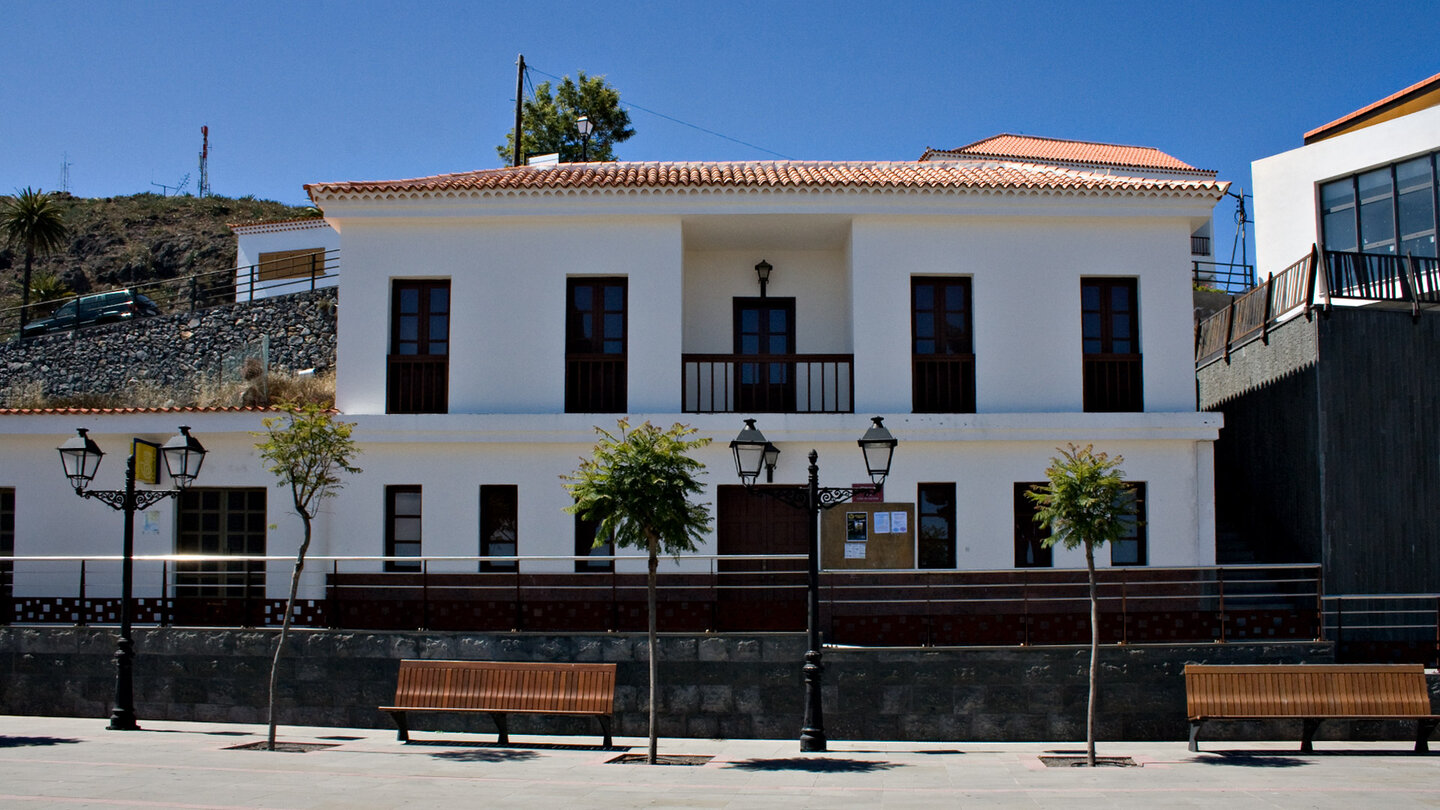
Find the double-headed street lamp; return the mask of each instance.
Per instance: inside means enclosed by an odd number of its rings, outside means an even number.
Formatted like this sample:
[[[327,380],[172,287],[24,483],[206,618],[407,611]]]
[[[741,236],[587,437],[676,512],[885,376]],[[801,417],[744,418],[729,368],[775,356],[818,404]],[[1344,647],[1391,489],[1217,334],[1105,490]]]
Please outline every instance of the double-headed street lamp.
[[[181,426],[178,433],[159,448],[169,474],[177,488],[170,490],[136,490],[136,447],[140,440],[133,440],[128,460],[124,490],[90,490],[86,488],[92,481],[104,454],[85,428],[77,428],[77,434],[58,448],[66,474],[78,495],[99,500],[124,514],[120,637],[115,655],[116,669],[115,700],[108,728],[114,730],[138,730],[133,706],[133,642],[131,638],[131,614],[134,544],[134,514],[166,498],[176,496],[193,482],[203,462],[206,451],[197,439],[190,435],[188,426]]]
[[[828,747],[823,722],[821,686],[823,668],[819,627],[819,513],[847,502],[858,494],[870,493],[882,485],[889,473],[894,450],[898,442],[884,426],[882,417],[872,417],[872,425],[858,442],[863,452],[873,487],[833,488],[819,486],[818,453],[812,449],[809,454],[809,480],[807,485],[781,486],[753,489],[762,468],[771,474],[781,452],[756,428],[754,419],[746,419],[744,428],[730,446],[735,458],[737,474],[747,489],[773,497],[791,506],[808,510],[809,522],[807,601],[807,623],[808,647],[803,668],[806,696],[805,714],[800,739],[802,752],[823,752]]]

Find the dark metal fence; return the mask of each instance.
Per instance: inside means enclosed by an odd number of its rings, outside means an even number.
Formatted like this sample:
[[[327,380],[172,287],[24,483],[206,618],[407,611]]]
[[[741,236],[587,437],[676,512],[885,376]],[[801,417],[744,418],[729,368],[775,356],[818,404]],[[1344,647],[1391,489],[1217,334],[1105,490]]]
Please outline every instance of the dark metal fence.
[[[689,413],[853,413],[853,354],[786,354],[764,355],[714,354],[683,354],[682,359],[683,411]]]

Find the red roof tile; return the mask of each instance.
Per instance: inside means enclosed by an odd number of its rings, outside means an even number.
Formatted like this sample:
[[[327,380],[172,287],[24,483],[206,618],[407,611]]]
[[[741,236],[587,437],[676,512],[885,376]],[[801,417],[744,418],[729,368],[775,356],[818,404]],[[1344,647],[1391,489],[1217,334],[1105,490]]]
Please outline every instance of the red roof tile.
[[[286,218],[234,223],[227,223],[227,227],[233,231],[238,229],[264,226],[268,227],[283,226],[297,226],[302,227],[307,225],[316,224],[322,225],[326,222],[323,217],[304,217]]]
[[[920,160],[927,161],[958,157],[982,157],[1039,161],[1059,161],[1121,168],[1163,170],[1169,172],[1199,173],[1214,177],[1214,172],[1196,168],[1155,148],[1069,140],[1010,134],[1001,134],[952,150],[927,150]]]
[[[284,412],[281,408],[274,406],[212,406],[210,407],[133,407],[99,408],[88,407],[72,408],[0,408],[0,415],[106,415],[131,414],[195,413]]]
[[[1382,99],[1379,100],[1304,134],[1304,141],[1308,143],[1320,136],[1329,134],[1329,130],[1341,128],[1345,125],[1398,101],[1403,101],[1407,96],[1418,95],[1433,90],[1440,89],[1440,72],[1432,76]]]
[[[718,163],[596,163],[504,168],[399,180],[307,184],[305,189],[316,199],[323,196],[405,194],[442,194],[458,192],[543,190],[673,188],[715,188],[799,189],[816,188],[944,190],[951,189],[1006,189],[1193,192],[1214,192],[1227,185],[1208,179],[1178,180],[1119,177],[1042,165],[980,165],[932,160],[923,162],[813,162],[791,161]]]

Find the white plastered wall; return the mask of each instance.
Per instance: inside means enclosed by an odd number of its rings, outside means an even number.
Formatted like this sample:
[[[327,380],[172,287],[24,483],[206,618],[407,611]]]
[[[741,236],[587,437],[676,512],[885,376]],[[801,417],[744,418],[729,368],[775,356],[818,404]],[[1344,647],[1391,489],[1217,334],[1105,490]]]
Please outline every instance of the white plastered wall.
[[[236,231],[237,247],[236,265],[237,301],[249,300],[308,289],[308,282],[303,287],[291,279],[261,281],[251,275],[262,254],[266,253],[317,248],[329,252],[340,248],[340,235],[325,221],[317,220],[300,224],[283,223],[272,226],[253,226]],[[338,285],[338,277],[316,280],[316,287],[329,287]],[[331,273],[338,271],[338,254],[330,253]]]

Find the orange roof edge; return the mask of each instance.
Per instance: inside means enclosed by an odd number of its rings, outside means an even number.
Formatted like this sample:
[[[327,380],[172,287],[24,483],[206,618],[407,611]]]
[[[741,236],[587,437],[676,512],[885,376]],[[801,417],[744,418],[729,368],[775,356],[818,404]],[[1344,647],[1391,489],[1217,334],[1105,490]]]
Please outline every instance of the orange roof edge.
[[[1335,129],[1389,106],[1404,101],[1409,97],[1440,88],[1440,72],[1417,83],[1305,133],[1302,137],[1307,144],[1315,136],[1325,134],[1328,130]]]

